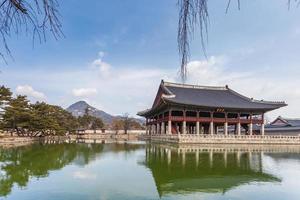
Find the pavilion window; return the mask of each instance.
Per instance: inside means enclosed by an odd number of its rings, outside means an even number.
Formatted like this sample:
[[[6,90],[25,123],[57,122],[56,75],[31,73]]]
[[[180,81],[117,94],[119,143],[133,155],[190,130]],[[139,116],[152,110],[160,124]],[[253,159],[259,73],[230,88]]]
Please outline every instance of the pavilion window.
[[[228,116],[227,117],[231,119],[237,119],[238,117],[238,113],[228,113]]]
[[[165,117],[168,117],[169,115],[169,111],[167,111],[163,113],[164,118]]]
[[[249,119],[249,117],[250,115],[245,113],[241,113],[240,115],[240,119]]]
[[[215,118],[225,118],[225,113],[215,112],[213,114],[214,119]]]
[[[210,118],[211,116],[210,112],[199,112],[199,117],[203,117]]]
[[[174,117],[178,116],[179,117],[183,117],[183,111],[179,111],[175,110],[171,112],[171,116],[176,116]]]
[[[195,111],[186,111],[186,117],[197,117],[197,112]]]

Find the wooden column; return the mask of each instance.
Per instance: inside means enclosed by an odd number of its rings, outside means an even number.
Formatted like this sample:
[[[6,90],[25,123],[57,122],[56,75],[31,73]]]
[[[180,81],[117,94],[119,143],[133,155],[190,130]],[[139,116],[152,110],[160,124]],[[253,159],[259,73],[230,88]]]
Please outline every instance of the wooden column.
[[[148,121],[149,121],[147,117],[146,119],[146,135],[150,135],[149,132],[149,128]]]
[[[199,135],[200,133],[200,128],[199,115],[199,111],[197,111],[197,115],[196,128],[196,134]]]
[[[161,134],[165,134],[166,133],[165,130],[165,123],[164,120],[161,124]]]
[[[167,134],[170,134],[171,136],[172,132],[172,127],[171,114],[171,110],[169,110],[168,124],[168,129]]]
[[[250,114],[250,123],[248,128],[249,130],[249,135],[253,135],[253,125],[252,118],[252,114]]]
[[[186,134],[186,110],[183,110],[183,117],[184,119],[182,125],[182,134]]]
[[[264,125],[265,121],[264,123],[264,112],[262,115],[261,131],[261,135],[264,136],[265,132],[265,130],[264,127],[265,129]]]
[[[159,128],[160,128],[159,125],[160,127],[158,120],[159,122],[159,116],[157,116],[156,127],[156,134],[159,134],[160,133]]]
[[[224,135],[228,135],[228,121],[227,116],[228,118],[227,113],[225,113],[225,117],[224,130]]]
[[[241,135],[241,128],[240,117],[240,113],[238,113],[238,117],[237,130],[237,135]]]
[[[213,135],[214,133],[214,127],[213,116],[213,112],[210,112],[210,125],[209,132],[210,130],[210,135]]]

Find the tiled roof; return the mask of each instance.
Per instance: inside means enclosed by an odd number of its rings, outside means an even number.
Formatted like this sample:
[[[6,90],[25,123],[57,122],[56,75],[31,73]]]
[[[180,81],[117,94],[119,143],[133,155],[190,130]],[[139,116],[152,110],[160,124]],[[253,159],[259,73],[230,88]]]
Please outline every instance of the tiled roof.
[[[234,91],[227,86],[223,87],[212,87],[191,85],[179,84],[174,83],[162,82],[162,87],[165,87],[169,92],[170,97],[166,96],[164,98],[166,101],[180,104],[191,105],[214,108],[224,108],[245,109],[262,110],[267,111],[276,109],[287,105],[283,102],[274,102],[266,101],[260,100],[262,101],[252,99],[244,96]]]
[[[186,106],[196,106],[196,107],[213,109],[218,108],[233,110],[264,112],[270,111],[288,105],[284,102],[276,102],[260,100],[255,100],[242,95],[229,88],[228,86],[222,87],[201,86],[195,85],[182,84],[166,82],[162,81],[160,87],[159,91],[163,91],[161,98],[163,104],[177,104]],[[157,106],[161,106],[161,104],[153,104],[152,108],[145,111],[140,112],[139,115],[144,115],[157,109]]]

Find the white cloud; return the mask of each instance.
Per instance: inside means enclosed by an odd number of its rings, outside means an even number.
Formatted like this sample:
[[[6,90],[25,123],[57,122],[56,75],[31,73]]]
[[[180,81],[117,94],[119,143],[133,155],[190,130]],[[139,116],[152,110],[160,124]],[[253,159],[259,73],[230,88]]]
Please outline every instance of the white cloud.
[[[98,69],[100,73],[100,75],[104,77],[108,77],[110,74],[111,65],[108,63],[103,61],[102,58],[98,58],[100,59],[97,59],[92,62],[92,66]]]
[[[101,52],[98,52],[99,57],[102,58],[107,54],[103,51],[99,51]]]
[[[97,94],[98,92],[96,88],[76,88],[78,89],[73,89],[72,92],[73,95],[77,97],[87,97],[92,96]]]
[[[234,90],[244,95],[258,99],[261,99],[273,101],[286,101],[289,105],[286,107],[268,113],[269,118],[274,118],[279,115],[291,117],[299,117],[300,110],[298,100],[300,97],[300,89],[293,87],[300,84],[300,80],[294,79],[291,76],[281,76],[277,77],[269,73],[269,69],[262,69],[254,71],[246,71],[246,70],[238,72],[234,71],[235,67],[230,68],[226,67],[230,61],[227,57],[222,56],[220,57],[211,57],[207,60],[201,61],[191,61],[188,65],[188,83],[194,84],[223,86],[227,85]],[[291,77],[293,81],[290,82]]]
[[[49,103],[63,105],[65,108],[75,101],[73,96],[83,98],[96,107],[112,114],[121,114],[127,112],[133,115],[139,111],[150,107],[155,96],[161,79],[168,81],[175,82],[179,82],[178,71],[178,67],[170,68],[165,68],[153,66],[113,66],[108,63],[109,75],[103,78],[103,74],[99,73],[99,67],[90,68],[87,66],[83,69],[79,70],[59,71],[49,71],[48,73],[40,72],[24,73],[20,71],[8,74],[11,80],[16,81],[27,81],[34,86],[40,84],[40,80],[35,79],[36,76],[43,80],[43,87],[57,92],[48,97]],[[300,85],[300,80],[297,76],[299,73],[298,68],[287,65],[284,76],[274,69],[279,69],[274,66],[270,69],[266,68],[245,68],[237,67],[235,61],[235,57],[223,56],[214,56],[204,60],[193,60],[188,65],[188,78],[187,83],[193,84],[222,86],[229,85],[229,87],[244,95],[258,99],[273,100],[284,100],[289,104],[287,107],[279,109],[268,114],[271,119],[279,115],[290,117],[299,117],[300,109],[299,103],[300,95],[300,89],[294,86]],[[102,58],[94,63],[97,67],[103,65]],[[65,91],[72,91],[71,95]]]
[[[33,97],[37,99],[44,99],[47,97],[41,92],[37,91],[32,88],[32,86],[28,85],[21,85],[17,86],[16,90],[16,94],[23,95],[25,95],[29,97]]]

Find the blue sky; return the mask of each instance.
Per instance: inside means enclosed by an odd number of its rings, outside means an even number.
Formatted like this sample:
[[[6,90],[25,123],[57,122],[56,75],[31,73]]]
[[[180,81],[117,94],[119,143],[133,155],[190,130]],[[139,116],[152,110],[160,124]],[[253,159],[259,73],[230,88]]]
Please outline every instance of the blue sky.
[[[32,101],[42,100],[65,107],[78,100],[86,100],[93,106],[113,114],[121,114],[127,112],[134,116],[137,111],[148,108],[152,102],[161,79],[178,82],[179,58],[177,47],[177,33],[178,13],[177,0],[93,0],[85,1],[69,0],[60,2],[60,10],[62,17],[63,30],[66,37],[56,41],[49,35],[47,42],[42,44],[37,43],[32,48],[32,38],[25,35],[14,36],[8,41],[13,54],[14,60],[8,59],[8,65],[1,63],[0,83],[10,87],[15,93],[28,95]],[[271,119],[280,114],[289,117],[300,117],[300,91],[299,87],[300,63],[300,10],[294,6],[288,11],[286,0],[250,1],[241,1],[241,10],[239,11],[234,0],[227,14],[225,12],[227,1],[210,0],[208,5],[210,13],[209,40],[207,46],[207,60],[203,55],[200,44],[199,35],[197,31],[191,46],[191,61],[188,67],[188,83],[207,85],[227,85],[245,95],[259,99],[274,100],[285,100],[290,106],[267,114]]]

